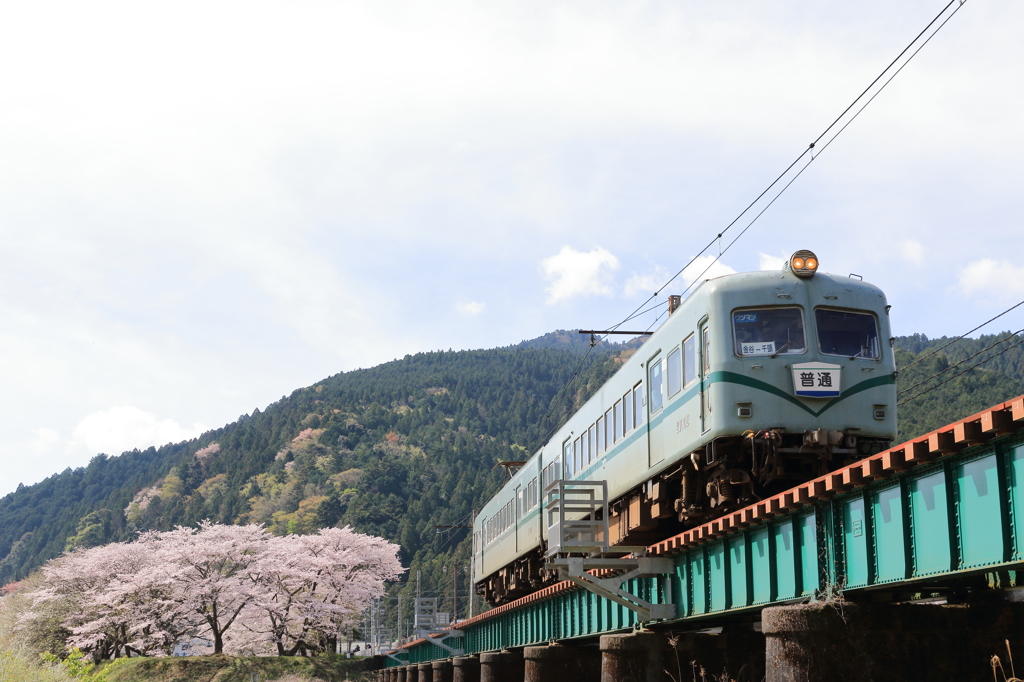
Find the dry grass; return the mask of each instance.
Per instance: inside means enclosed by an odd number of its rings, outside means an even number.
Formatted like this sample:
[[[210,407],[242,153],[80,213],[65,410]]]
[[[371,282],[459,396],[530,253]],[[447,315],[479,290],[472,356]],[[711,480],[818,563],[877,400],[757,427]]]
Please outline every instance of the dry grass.
[[[999,682],[999,675],[1001,675],[1003,682],[1024,682],[1020,678],[1016,677],[1012,657],[1009,640],[1005,640],[1005,643],[1010,671],[1010,676],[1008,677],[1002,662],[998,655],[993,655],[990,660],[994,682]]]

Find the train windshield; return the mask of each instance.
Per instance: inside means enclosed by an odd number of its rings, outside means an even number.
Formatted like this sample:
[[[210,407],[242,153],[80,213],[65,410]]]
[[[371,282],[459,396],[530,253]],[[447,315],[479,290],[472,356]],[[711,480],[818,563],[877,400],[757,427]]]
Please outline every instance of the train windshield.
[[[843,356],[853,359],[857,358],[876,359],[880,358],[879,342],[876,318],[871,314],[822,309],[816,309],[815,315],[820,351],[824,354]]]
[[[805,336],[802,310],[796,306],[785,308],[739,310],[733,311],[733,322],[735,345],[735,352],[741,356],[774,356],[780,354],[792,354],[805,352]]]

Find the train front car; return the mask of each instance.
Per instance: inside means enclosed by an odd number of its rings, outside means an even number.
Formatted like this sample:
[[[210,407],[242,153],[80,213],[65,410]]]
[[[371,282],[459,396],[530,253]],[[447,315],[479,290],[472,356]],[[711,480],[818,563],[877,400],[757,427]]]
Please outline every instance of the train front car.
[[[680,519],[688,525],[712,518],[886,448],[896,436],[896,393],[887,304],[882,290],[858,279],[818,273],[818,260],[809,250],[795,253],[783,271],[736,274],[704,282],[700,292],[708,301],[708,318],[700,326],[704,364],[701,374],[703,443],[678,469],[680,495],[674,503]]]
[[[810,251],[798,251],[783,270],[733,274],[702,282],[684,301],[673,300],[667,320],[484,507],[474,523],[474,568],[479,592],[492,604],[500,604],[554,582],[558,575],[543,566],[547,534],[543,511],[543,490],[555,480],[606,482],[610,546],[648,545],[886,448],[896,436],[896,394],[888,312],[883,292],[859,279],[818,273],[818,259]]]

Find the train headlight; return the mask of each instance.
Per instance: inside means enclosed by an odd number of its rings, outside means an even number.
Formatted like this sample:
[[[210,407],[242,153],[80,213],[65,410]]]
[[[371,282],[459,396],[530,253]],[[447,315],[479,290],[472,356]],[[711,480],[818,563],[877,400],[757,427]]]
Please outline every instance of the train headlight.
[[[818,268],[819,263],[815,254],[808,250],[801,250],[794,253],[789,260],[790,269],[797,276],[803,278],[808,278],[812,277]]]

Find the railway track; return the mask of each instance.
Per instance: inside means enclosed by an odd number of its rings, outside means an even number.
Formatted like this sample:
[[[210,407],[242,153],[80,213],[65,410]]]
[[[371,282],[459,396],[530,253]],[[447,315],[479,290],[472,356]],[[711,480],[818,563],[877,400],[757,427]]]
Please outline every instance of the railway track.
[[[675,605],[676,617],[658,621],[655,627],[698,629],[737,616],[755,619],[764,607],[813,600],[841,589],[850,598],[866,590],[897,597],[932,590],[938,594],[968,582],[993,586],[1018,585],[1014,571],[1024,567],[1024,399],[1022,395],[647,547],[647,556],[672,560],[671,572],[628,580],[622,587],[652,603]],[[387,666],[400,666],[474,653],[503,650],[562,640],[584,639],[640,626],[636,613],[566,580],[387,652]]]

